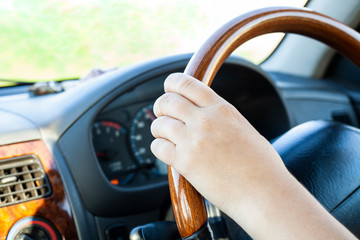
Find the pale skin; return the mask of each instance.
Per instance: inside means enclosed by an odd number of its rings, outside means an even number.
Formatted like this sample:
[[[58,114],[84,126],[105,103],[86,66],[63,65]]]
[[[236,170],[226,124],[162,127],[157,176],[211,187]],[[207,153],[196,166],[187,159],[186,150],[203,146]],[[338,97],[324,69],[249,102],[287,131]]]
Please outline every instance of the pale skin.
[[[317,201],[287,170],[280,157],[267,140],[257,132],[247,120],[229,103],[219,96],[209,87],[197,80],[184,74],[177,73],[169,76],[164,83],[165,94],[158,98],[154,105],[154,112],[157,117],[150,128],[155,138],[151,145],[151,150],[157,158],[176,169],[182,175],[207,199],[242,226],[253,239],[357,239],[324,209]]]

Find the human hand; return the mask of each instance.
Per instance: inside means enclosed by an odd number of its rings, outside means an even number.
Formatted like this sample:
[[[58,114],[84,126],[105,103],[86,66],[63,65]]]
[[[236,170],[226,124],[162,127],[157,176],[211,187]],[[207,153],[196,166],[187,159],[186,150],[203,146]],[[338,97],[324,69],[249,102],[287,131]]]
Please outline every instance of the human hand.
[[[287,170],[278,154],[272,147],[233,106],[220,97],[211,89],[197,80],[184,74],[177,73],[169,76],[164,82],[165,94],[158,98],[154,105],[154,113],[158,118],[152,123],[151,130],[155,138],[151,145],[151,150],[157,158],[176,169],[180,173],[207,199],[233,219],[240,225],[255,239],[356,239],[352,234],[331,216]]]
[[[155,139],[150,147],[156,157],[174,168],[196,187],[195,188],[211,202],[230,215],[239,205],[239,201],[256,190],[254,184],[258,185],[267,180],[266,175],[271,170],[285,169],[280,158],[270,145],[248,122],[234,107],[219,96],[211,89],[199,81],[184,74],[171,74],[164,83],[165,93],[154,103],[154,113],[158,117],[153,123],[151,129]]]

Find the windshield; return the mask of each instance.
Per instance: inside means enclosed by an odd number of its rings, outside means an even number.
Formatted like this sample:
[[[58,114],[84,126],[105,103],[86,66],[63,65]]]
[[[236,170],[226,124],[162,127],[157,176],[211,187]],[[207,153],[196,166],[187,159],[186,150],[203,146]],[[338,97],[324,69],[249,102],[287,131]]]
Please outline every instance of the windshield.
[[[1,34],[0,43],[2,47],[0,62],[0,79],[30,81],[76,78],[82,76],[92,68],[100,68],[105,69],[124,66],[163,56],[195,51],[208,36],[224,23],[242,13],[258,8],[277,5],[300,6],[305,4],[306,0],[249,0],[245,1],[231,0],[214,1],[198,0],[171,0],[136,0],[52,0],[32,1],[14,0],[0,2],[0,30]],[[273,34],[253,41],[240,48],[237,53],[256,63],[260,62],[274,49],[283,35]]]

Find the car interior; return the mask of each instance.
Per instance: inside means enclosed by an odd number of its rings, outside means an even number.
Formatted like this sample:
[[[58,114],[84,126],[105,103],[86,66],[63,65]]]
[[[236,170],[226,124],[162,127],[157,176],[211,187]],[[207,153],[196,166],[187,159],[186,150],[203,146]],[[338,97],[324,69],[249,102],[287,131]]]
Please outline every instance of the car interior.
[[[27,84],[0,89],[0,239],[99,239],[103,240],[128,239],[180,239],[171,202],[167,166],[152,154],[149,147],[153,137],[150,131],[150,126],[155,117],[152,108],[155,100],[164,92],[163,82],[170,73],[189,71],[189,61],[197,54],[185,53],[160,58],[122,68],[105,71],[94,71],[92,75],[78,80],[32,86]],[[334,33],[323,39],[314,40],[308,36],[297,35],[295,30],[289,30],[272,54],[264,61],[257,65],[239,56],[231,55],[219,61],[219,71],[215,70],[211,86],[215,91],[239,110],[248,120],[276,149],[293,175],[318,199],[323,206],[355,235],[360,237],[360,147],[359,115],[360,111],[360,71],[354,59],[360,59],[360,52],[348,42],[354,41],[354,46],[360,42],[360,36],[355,35],[360,25],[360,1],[309,0],[306,8],[333,18],[356,30],[348,34],[356,39],[345,42]],[[215,239],[251,239],[237,224],[210,203],[206,201],[207,223]],[[182,239],[208,239],[201,235],[187,236]],[[277,25],[272,22],[264,28]]]

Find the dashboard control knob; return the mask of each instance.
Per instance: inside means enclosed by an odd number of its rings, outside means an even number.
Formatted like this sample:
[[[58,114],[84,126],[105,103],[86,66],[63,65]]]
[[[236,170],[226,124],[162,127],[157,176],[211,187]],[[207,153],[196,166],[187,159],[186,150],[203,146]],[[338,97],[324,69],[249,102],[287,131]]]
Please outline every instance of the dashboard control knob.
[[[38,239],[45,240],[50,240],[48,236],[47,236],[45,232],[44,232],[40,229],[35,229],[37,230],[31,229],[29,234],[25,233],[21,233],[16,236],[15,239],[16,240],[40,240]],[[24,231],[28,230],[29,229],[24,229]]]
[[[19,220],[13,225],[8,234],[6,240],[60,240],[61,236],[53,224],[47,220],[43,218],[37,217],[28,217]]]

